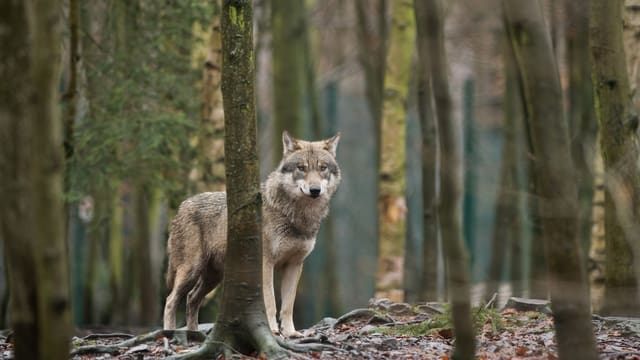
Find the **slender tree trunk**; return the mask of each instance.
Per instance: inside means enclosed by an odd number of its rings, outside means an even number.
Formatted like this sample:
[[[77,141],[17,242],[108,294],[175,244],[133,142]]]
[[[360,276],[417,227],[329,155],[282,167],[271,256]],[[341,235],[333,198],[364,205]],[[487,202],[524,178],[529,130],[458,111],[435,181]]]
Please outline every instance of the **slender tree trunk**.
[[[59,95],[57,90],[60,53],[60,3],[56,1],[3,2],[0,6],[0,27],[5,29],[0,36],[2,43],[0,61],[0,136],[0,176],[3,191],[0,211],[1,231],[9,266],[11,325],[14,332],[15,357],[19,359],[68,359],[71,325],[68,263],[64,233],[64,207],[62,198],[64,157],[61,134],[62,130],[58,105]]]
[[[123,227],[123,222],[124,210],[122,202],[122,194],[120,186],[114,186],[109,193],[110,199],[110,206],[108,238],[109,249],[108,250],[110,278],[111,310],[111,322],[115,324],[125,324],[127,317],[127,309],[125,297],[124,286],[125,263],[124,256],[124,240],[122,231]]]
[[[524,284],[523,254],[524,242],[523,229],[524,225],[523,210],[525,181],[522,170],[526,167],[525,156],[524,131],[525,117],[521,79],[519,75],[515,58],[507,37],[505,37],[503,53],[504,53],[505,90],[504,109],[505,132],[506,137],[505,144],[505,150],[513,154],[513,158],[508,161],[511,168],[510,175],[513,194],[508,195],[513,203],[509,208],[516,213],[512,223],[506,225],[509,229],[507,242],[510,253],[510,281],[512,294],[516,296],[523,296]]]
[[[632,109],[631,96],[622,37],[622,0],[592,0],[590,32],[590,43],[593,71],[592,77],[596,101],[596,112],[600,128],[600,143],[605,169],[605,221],[606,261],[605,294],[603,312],[613,315],[640,315],[640,305],[638,281],[639,264],[633,260],[640,252],[640,169],[638,162],[640,151],[638,135],[638,116]]]
[[[415,41],[415,19],[411,0],[393,0],[391,4],[392,22],[389,43],[389,50],[384,81],[385,96],[383,104],[380,155],[379,186],[378,198],[380,243],[379,244],[379,258],[382,263],[395,256],[402,256],[404,247],[406,206],[405,192],[406,134],[406,107],[412,58]]]
[[[309,51],[307,18],[305,2],[296,0],[271,1],[272,50],[273,58],[273,92],[274,96],[273,133],[273,153],[274,168],[281,157],[282,151],[280,147],[282,132],[287,130],[299,137],[306,137],[310,135],[307,130],[311,124],[309,101],[310,97],[307,84],[308,76],[306,66],[305,51]]]
[[[385,63],[386,65],[389,26],[387,16],[388,0],[356,0],[354,3],[358,22],[357,27],[358,42],[360,47],[359,56],[360,63],[364,71],[365,79],[365,91],[372,119],[374,123],[374,133],[376,149],[379,149],[380,145],[382,110],[383,106]],[[375,163],[377,168],[379,165],[379,152],[376,152],[376,158]],[[371,8],[376,9],[371,12]]]
[[[579,214],[579,237],[584,258],[588,258],[592,226],[592,215],[593,205],[595,147],[598,128],[594,110],[593,95],[593,90],[591,82],[591,64],[589,52],[589,0],[582,1],[578,3],[571,0],[565,0],[565,5],[567,17],[565,30],[567,51],[567,60],[569,79],[568,99],[569,103],[569,123],[572,157],[575,165],[578,188]]]
[[[431,80],[429,62],[428,26],[424,19],[428,16],[426,6],[421,6],[420,1],[414,1],[414,10],[416,21],[417,32],[418,70],[417,99],[422,138],[422,189],[424,212],[423,217],[423,248],[422,261],[423,265],[418,298],[424,301],[438,301],[438,200],[436,186],[438,173],[437,169],[438,147],[437,140],[438,136],[436,119],[433,107],[433,93],[431,87]]]
[[[222,287],[222,302],[215,328],[209,335],[200,350],[180,358],[211,358],[214,354],[226,353],[226,358],[232,358],[231,349],[246,354],[258,352],[270,358],[283,355],[267,323],[262,288],[261,204],[257,144],[257,125],[255,112],[253,38],[253,6],[251,0],[224,0],[221,18],[223,58],[222,86],[225,114],[225,161],[227,190],[228,236]]]
[[[591,321],[589,295],[584,264],[578,240],[577,215],[578,206],[575,179],[568,138],[568,126],[563,115],[562,92],[550,37],[545,25],[540,2],[527,0],[504,0],[503,5],[505,11],[507,28],[523,82],[528,122],[534,150],[538,204],[542,219],[542,229],[548,254],[550,277],[550,290],[558,350],[561,359],[598,359]]]
[[[151,249],[150,242],[151,238],[150,227],[150,215],[151,195],[152,191],[147,184],[138,184],[135,189],[133,195],[133,213],[135,220],[135,224],[132,252],[135,256],[134,265],[135,269],[133,283],[136,284],[137,300],[137,306],[139,317],[138,323],[145,326],[154,324],[159,314],[157,297],[158,299],[159,293],[157,286],[158,282],[151,278],[154,274],[151,259]]]
[[[197,163],[190,176],[195,185],[195,192],[216,191],[224,191],[225,187],[224,182],[224,113],[221,86],[221,71],[222,65],[220,17],[219,1],[214,1],[214,11],[206,59],[203,65],[202,100],[200,127],[198,134],[198,146]]]
[[[464,243],[462,227],[462,184],[463,180],[462,165],[462,155],[463,145],[460,136],[460,123],[456,123],[452,115],[452,103],[447,76],[448,69],[444,44],[444,23],[441,5],[438,0],[416,1],[416,7],[422,7],[419,12],[427,16],[417,19],[426,22],[425,26],[429,48],[429,62],[437,119],[441,159],[440,177],[441,195],[438,209],[444,249],[449,268],[447,273],[450,298],[452,306],[453,324],[456,340],[453,359],[473,359],[475,350],[475,341],[471,317],[470,294],[467,251]]]
[[[522,241],[521,228],[518,160],[518,139],[521,132],[521,124],[524,122],[522,104],[521,84],[514,59],[509,44],[505,43],[504,55],[505,89],[504,120],[503,127],[504,139],[502,155],[502,166],[496,204],[496,215],[494,225],[492,248],[489,275],[485,292],[485,300],[490,299],[494,293],[498,293],[500,284],[503,279],[509,251],[511,251],[511,276],[512,292],[516,294],[516,288],[521,286],[519,279],[515,279],[513,270],[519,270],[517,266],[521,265],[520,252],[514,250],[519,249]]]

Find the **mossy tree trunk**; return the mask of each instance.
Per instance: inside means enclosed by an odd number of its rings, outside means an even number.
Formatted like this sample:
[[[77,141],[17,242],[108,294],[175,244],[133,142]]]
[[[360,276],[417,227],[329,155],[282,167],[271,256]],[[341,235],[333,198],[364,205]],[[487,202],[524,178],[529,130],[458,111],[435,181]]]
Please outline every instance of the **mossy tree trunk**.
[[[2,236],[9,269],[11,326],[14,332],[13,341],[16,359],[68,359],[71,326],[68,262],[64,234],[64,208],[62,196],[63,186],[62,177],[64,160],[58,90],[60,49],[60,1],[34,1],[4,2],[0,6],[0,25],[4,30],[0,36],[2,43],[0,61],[0,142],[0,180],[2,187],[0,214]]]
[[[424,301],[438,301],[438,200],[436,186],[438,173],[437,168],[438,145],[437,140],[437,125],[433,107],[433,93],[431,87],[431,80],[429,62],[428,26],[424,20],[428,15],[426,7],[421,5],[419,1],[414,1],[414,9],[417,32],[418,69],[417,92],[418,112],[420,120],[422,143],[421,163],[422,171],[423,220],[423,239],[422,272],[420,280],[418,299]]]
[[[261,203],[257,146],[257,125],[255,109],[253,40],[253,6],[251,0],[224,0],[221,17],[223,65],[222,70],[222,89],[225,113],[225,162],[227,191],[228,235],[222,290],[221,308],[214,331],[210,333],[201,349],[182,358],[211,358],[214,354],[224,353],[231,359],[231,349],[246,354],[258,352],[271,358],[281,356],[281,351],[267,323],[262,288]]]
[[[638,274],[639,264],[633,260],[640,254],[640,168],[638,164],[640,153],[638,134],[638,116],[632,108],[632,102],[622,37],[622,0],[592,0],[591,20],[589,32],[593,71],[592,75],[596,104],[596,112],[600,128],[600,143],[605,169],[605,231],[606,253],[605,296],[602,312],[612,315],[640,315],[640,300],[638,296]]]
[[[427,40],[429,55],[428,59],[436,112],[441,159],[440,178],[440,199],[438,208],[443,245],[448,264],[447,282],[452,306],[453,324],[456,341],[453,355],[453,359],[473,359],[475,350],[475,340],[471,317],[469,274],[468,256],[463,237],[462,224],[462,184],[463,180],[462,163],[463,143],[459,136],[462,124],[452,116],[452,99],[449,91],[447,62],[444,44],[444,22],[441,4],[439,0],[416,1],[416,6],[424,7],[419,12],[427,16],[417,19],[425,21]]]
[[[584,263],[578,239],[577,216],[578,208],[576,186],[568,136],[568,125],[564,117],[561,86],[552,48],[551,39],[544,22],[541,5],[538,1],[522,0],[504,0],[503,7],[505,12],[507,29],[523,83],[523,89],[530,133],[532,140],[538,202],[550,274],[550,293],[559,354],[561,359],[598,359],[591,319],[589,294]]]
[[[378,203],[379,215],[379,258],[382,263],[395,256],[402,256],[404,251],[406,206],[405,194],[406,132],[406,106],[411,68],[411,63],[415,45],[415,19],[411,0],[392,0],[391,5],[391,24],[388,53],[384,78],[384,96],[381,125],[380,161]]]

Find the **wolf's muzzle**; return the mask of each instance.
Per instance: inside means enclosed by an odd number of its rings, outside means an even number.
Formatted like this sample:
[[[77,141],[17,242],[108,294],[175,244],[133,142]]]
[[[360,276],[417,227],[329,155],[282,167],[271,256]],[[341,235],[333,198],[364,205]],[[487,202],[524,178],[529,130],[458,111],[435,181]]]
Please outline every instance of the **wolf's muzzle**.
[[[310,185],[309,192],[311,197],[316,198],[320,196],[321,192],[321,187],[318,185],[312,185],[311,187]]]

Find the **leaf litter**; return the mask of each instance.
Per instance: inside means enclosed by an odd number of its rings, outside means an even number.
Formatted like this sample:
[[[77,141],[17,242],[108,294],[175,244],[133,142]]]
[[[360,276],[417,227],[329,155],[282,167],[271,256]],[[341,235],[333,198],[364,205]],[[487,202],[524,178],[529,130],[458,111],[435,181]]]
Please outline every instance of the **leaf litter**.
[[[448,360],[452,353],[455,341],[450,321],[450,312],[447,304],[433,303],[412,305],[394,302],[387,299],[371,299],[368,308],[354,310],[338,318],[325,318],[312,327],[303,331],[304,338],[286,340],[290,343],[302,346],[318,344],[327,346],[329,350],[300,353],[300,358],[328,360],[359,359],[429,359]],[[519,311],[513,308],[498,310],[479,307],[473,310],[474,324],[477,330],[476,358],[483,360],[505,359],[516,360],[553,360],[558,359],[554,336],[552,316],[545,311]],[[75,360],[108,360],[112,359],[141,360],[162,359],[171,354],[180,354],[196,350],[205,337],[194,332],[157,330],[134,337],[123,333],[91,334],[73,339],[72,348],[75,353],[69,357]],[[604,317],[593,315],[593,322],[600,358],[610,360],[640,360],[640,318]],[[10,333],[5,332],[0,338],[0,359],[13,359],[13,347]],[[237,355],[236,359],[256,359],[256,357]]]

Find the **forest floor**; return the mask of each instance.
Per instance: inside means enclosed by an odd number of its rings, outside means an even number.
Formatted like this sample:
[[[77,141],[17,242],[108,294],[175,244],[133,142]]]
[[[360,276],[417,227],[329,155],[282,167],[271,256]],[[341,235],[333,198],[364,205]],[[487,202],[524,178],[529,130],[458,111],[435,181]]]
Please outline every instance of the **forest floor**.
[[[434,303],[411,305],[393,302],[387,299],[379,299],[370,302],[369,307],[352,311],[337,319],[327,317],[309,329],[303,331],[305,338],[287,341],[305,346],[325,345],[329,350],[299,353],[302,359],[448,359],[452,352],[454,341],[446,305]],[[474,322],[478,330],[476,359],[558,359],[554,338],[553,321],[546,303],[516,299],[500,310],[483,308],[474,308]],[[74,354],[69,357],[74,360],[95,359],[105,360],[110,359],[161,359],[170,354],[180,354],[195,350],[204,339],[204,333],[196,332],[159,330],[136,336],[121,333],[93,334],[74,338],[73,343]],[[609,318],[594,316],[593,323],[601,359],[640,359],[640,319],[628,318]],[[0,359],[13,359],[11,338],[3,335],[0,339]],[[247,356],[233,356],[239,359],[253,359]],[[212,327],[205,324],[203,329]]]

